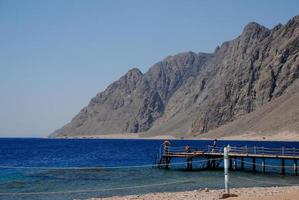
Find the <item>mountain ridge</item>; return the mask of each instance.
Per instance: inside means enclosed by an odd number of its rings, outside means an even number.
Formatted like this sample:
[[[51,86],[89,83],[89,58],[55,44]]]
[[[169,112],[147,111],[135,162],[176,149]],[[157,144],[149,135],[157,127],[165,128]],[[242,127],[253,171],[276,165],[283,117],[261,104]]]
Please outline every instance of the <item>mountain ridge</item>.
[[[230,41],[225,42],[212,53],[202,53],[186,52],[167,57],[154,65],[145,73],[136,68],[131,69],[117,81],[108,86],[106,90],[96,95],[90,102],[70,123],[53,133],[50,137],[57,137],[94,134],[125,133],[131,133],[144,132],[144,135],[152,135],[184,132],[188,135],[203,134],[235,120],[239,117],[255,111],[267,103],[284,94],[285,90],[299,77],[298,51],[299,47],[299,16],[295,16],[284,25],[277,25],[272,30],[254,22],[248,23],[238,37]]]

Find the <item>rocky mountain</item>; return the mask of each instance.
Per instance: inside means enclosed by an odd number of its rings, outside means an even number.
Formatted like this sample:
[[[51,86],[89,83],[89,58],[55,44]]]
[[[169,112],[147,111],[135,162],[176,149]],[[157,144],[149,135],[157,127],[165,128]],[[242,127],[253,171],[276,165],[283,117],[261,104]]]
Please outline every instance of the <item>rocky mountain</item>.
[[[256,110],[248,114],[242,116],[231,122],[212,130],[208,133],[210,137],[217,138],[221,137],[232,138],[238,138],[243,139],[249,136],[252,139],[267,139],[269,138],[275,140],[287,139],[290,140],[298,140],[299,126],[299,78],[291,86],[287,88],[285,94],[275,99]],[[205,137],[204,133],[202,136]]]
[[[54,135],[81,135],[117,133],[130,133],[143,132],[149,130],[155,121],[163,115],[166,107],[169,100],[174,94],[186,81],[195,77],[200,73],[202,67],[210,56],[209,54],[188,52],[179,54],[175,56],[170,56],[152,66],[147,73],[144,74],[136,68],[129,71],[117,81],[111,84],[105,91],[100,93],[90,101],[89,105],[81,110],[81,111],[71,122],[61,129],[55,132]]]
[[[299,78],[299,16],[296,16],[284,25],[278,25],[270,29],[253,22],[246,25],[241,35],[232,41],[225,42],[211,54],[187,52],[168,57],[154,65],[144,74],[136,68],[131,70],[125,75],[91,100],[88,106],[82,109],[80,113],[67,125],[53,133],[53,137],[98,134],[121,133],[133,133],[142,132],[146,136],[161,135],[159,134],[192,135],[203,134],[216,129],[254,111],[259,110],[279,97],[285,95],[286,91]]]

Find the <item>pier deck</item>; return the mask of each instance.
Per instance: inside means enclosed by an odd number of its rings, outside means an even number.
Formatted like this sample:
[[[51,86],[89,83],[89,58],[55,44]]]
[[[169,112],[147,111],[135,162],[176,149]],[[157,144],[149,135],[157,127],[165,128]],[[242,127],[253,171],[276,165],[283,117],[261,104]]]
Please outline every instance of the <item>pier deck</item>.
[[[239,160],[240,164],[240,168],[238,169],[244,170],[244,159],[252,159],[252,170],[256,172],[256,166],[258,165],[256,161],[258,159],[262,160],[261,163],[262,171],[265,172],[266,170],[266,159],[277,159],[281,160],[281,165],[279,166],[281,169],[281,174],[285,174],[286,169],[285,160],[293,160],[292,170],[294,175],[297,175],[298,169],[297,161],[299,160],[299,149],[291,148],[276,148],[254,147],[229,147],[229,156],[230,162],[232,167],[236,168],[236,162],[231,162]],[[213,168],[218,167],[220,162],[222,162],[224,155],[223,151],[223,147],[215,147],[209,146],[205,148],[200,148],[192,147],[189,152],[185,151],[184,147],[173,147],[161,148],[156,165],[160,168],[169,168],[172,158],[181,158],[186,159],[186,163],[187,169],[191,170],[193,160],[197,158],[205,159],[208,163],[207,168]],[[214,164],[217,162],[218,164]]]
[[[206,158],[214,157],[221,158],[224,156],[223,153],[218,153],[200,152],[193,152],[189,153],[183,152],[177,152],[173,153],[169,152],[170,153],[166,153],[162,156],[166,157],[175,158],[173,157],[182,158],[187,158],[208,157]],[[228,155],[232,158],[238,158],[242,157],[247,158],[271,158],[276,159],[274,158],[287,159],[298,159],[299,161],[299,155],[278,155],[260,154],[253,154],[235,153],[231,153]]]

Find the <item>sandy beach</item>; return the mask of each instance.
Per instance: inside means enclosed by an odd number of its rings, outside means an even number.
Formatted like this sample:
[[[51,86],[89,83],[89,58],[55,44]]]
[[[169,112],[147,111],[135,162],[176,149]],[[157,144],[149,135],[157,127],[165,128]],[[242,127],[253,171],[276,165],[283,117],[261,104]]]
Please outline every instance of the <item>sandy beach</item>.
[[[72,136],[62,137],[58,137],[56,138],[71,139],[160,139],[179,139],[171,135],[165,135],[153,136],[145,137],[140,135],[142,134],[138,133],[116,133],[114,134],[100,134],[88,135]]]
[[[152,140],[155,139],[159,140],[164,139],[170,139],[168,140],[175,139],[198,140],[213,140],[216,138],[219,140],[236,140],[245,141],[243,140],[249,141],[247,140],[256,141],[299,141],[299,133],[284,131],[286,132],[282,132],[274,134],[265,134],[252,132],[248,133],[242,133],[238,135],[234,135],[207,137],[205,135],[201,135],[193,137],[187,136],[189,137],[182,137],[184,138],[174,136],[169,134],[164,135],[152,136],[147,136],[146,137],[144,133],[125,133],[105,134],[83,135],[77,136],[59,137],[57,138],[70,139],[144,139],[148,139]]]
[[[245,188],[231,189],[231,197],[223,198],[224,190],[217,190],[201,189],[192,191],[180,192],[151,193],[142,195],[118,196],[106,198],[93,198],[88,200],[139,200],[137,199],[144,200],[203,200],[215,200],[220,199],[243,200],[299,200],[299,186],[292,186],[290,187],[270,187],[260,188],[262,187],[254,188]]]

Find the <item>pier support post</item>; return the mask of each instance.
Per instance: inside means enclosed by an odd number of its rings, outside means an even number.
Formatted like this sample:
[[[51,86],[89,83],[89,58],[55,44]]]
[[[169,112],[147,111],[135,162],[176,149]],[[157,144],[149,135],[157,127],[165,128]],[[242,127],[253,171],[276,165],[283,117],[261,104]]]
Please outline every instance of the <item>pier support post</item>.
[[[297,165],[297,161],[298,160],[294,159],[294,163],[293,167],[294,171],[294,175],[297,176],[298,172],[297,174],[298,170]]]
[[[253,172],[256,172],[256,158],[255,157],[251,158],[253,159],[253,164],[252,168]]]
[[[285,173],[285,159],[282,159],[282,164],[281,168],[282,166],[281,170],[281,174],[284,175]]]
[[[187,160],[187,170],[192,170],[192,158],[188,157]]]
[[[212,164],[212,169],[215,169],[216,167],[216,162],[214,157],[212,161],[211,160]]]
[[[169,169],[170,162],[170,158],[169,157],[165,157],[165,167],[164,165],[165,169]]]
[[[265,173],[265,158],[263,158],[262,161],[262,172]]]
[[[233,170],[237,170],[237,160],[236,157],[233,161]]]
[[[225,193],[228,194],[230,193],[229,188],[229,163],[228,148],[226,147],[224,147],[224,175],[225,189]]]
[[[211,157],[207,158],[207,169],[210,169],[211,167],[211,158],[209,158]]]
[[[239,158],[241,159],[241,170],[244,170],[244,158],[243,157]]]

